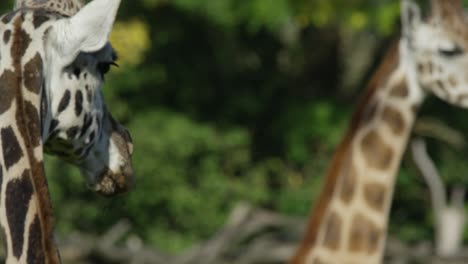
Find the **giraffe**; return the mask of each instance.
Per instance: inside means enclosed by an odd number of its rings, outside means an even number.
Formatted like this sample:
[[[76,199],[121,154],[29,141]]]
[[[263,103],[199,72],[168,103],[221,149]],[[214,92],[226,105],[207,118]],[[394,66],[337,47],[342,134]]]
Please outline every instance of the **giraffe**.
[[[378,69],[370,81],[366,90],[352,117],[347,131],[333,156],[326,175],[324,186],[310,217],[305,237],[289,263],[332,264],[371,264],[382,263],[390,208],[394,191],[395,179],[419,108],[428,94],[432,94],[449,103],[464,108],[468,107],[468,53],[468,22],[463,13],[463,7],[460,0],[431,0],[432,13],[428,19],[422,19],[419,7],[410,0],[402,0],[401,5],[402,33],[400,39],[390,48]]]
[[[94,0],[85,5],[80,0],[17,0],[13,11],[0,17],[0,227],[6,247],[6,263],[60,263],[60,257],[53,237],[54,225],[53,213],[43,165],[44,152],[54,154],[77,166],[87,178],[92,189],[101,194],[109,196],[124,192],[133,186],[134,179],[132,161],[133,143],[127,130],[114,119],[107,109],[101,89],[105,75],[118,58],[108,40],[121,0]]]

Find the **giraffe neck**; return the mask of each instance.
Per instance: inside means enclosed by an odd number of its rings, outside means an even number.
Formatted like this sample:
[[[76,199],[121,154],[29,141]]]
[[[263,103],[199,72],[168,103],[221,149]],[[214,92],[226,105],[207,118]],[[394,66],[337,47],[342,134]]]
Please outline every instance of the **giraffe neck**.
[[[371,81],[365,95],[353,116],[348,130],[342,142],[335,153],[327,174],[324,187],[310,219],[306,236],[291,263],[381,263],[385,244],[389,212],[393,195],[396,175],[416,116],[416,112],[423,99],[423,93],[417,86],[411,85],[412,81],[406,73],[405,65],[399,61],[400,52],[397,44],[389,52]]]
[[[0,60],[0,143],[1,147],[0,156],[0,225],[3,232],[7,255],[7,263],[61,263],[53,238],[53,216],[43,164],[43,148],[41,136],[42,118],[41,104],[43,75],[44,69],[42,49],[42,39],[35,38],[34,33],[42,35],[48,26],[44,14],[30,11],[20,11],[3,16],[0,23],[0,35],[3,42],[0,46],[0,52],[2,56]]]

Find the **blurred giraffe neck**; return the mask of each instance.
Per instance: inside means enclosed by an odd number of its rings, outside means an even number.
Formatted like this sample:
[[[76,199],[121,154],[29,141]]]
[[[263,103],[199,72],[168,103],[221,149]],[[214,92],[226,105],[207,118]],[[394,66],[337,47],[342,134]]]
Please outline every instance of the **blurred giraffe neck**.
[[[389,212],[393,195],[396,175],[416,116],[416,112],[424,96],[417,86],[408,85],[411,81],[406,74],[405,65],[399,61],[399,46],[394,44],[371,81],[365,94],[353,116],[347,132],[335,153],[327,173],[324,187],[310,219],[306,236],[291,263],[354,263],[358,264],[369,263],[381,263],[385,244]]]

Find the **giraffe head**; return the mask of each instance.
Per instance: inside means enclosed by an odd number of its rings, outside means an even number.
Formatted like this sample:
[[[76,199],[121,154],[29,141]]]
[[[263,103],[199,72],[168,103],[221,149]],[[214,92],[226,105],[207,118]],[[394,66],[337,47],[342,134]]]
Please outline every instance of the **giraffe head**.
[[[420,86],[425,90],[434,94],[441,99],[457,106],[468,107],[468,21],[465,17],[461,0],[432,0],[432,13],[428,20],[422,20],[419,7],[415,4],[408,0],[404,0],[402,4],[402,28],[401,49],[403,53],[402,62],[409,68],[410,83]]]
[[[26,20],[32,21],[28,27],[25,23],[22,28],[32,27],[31,32],[33,41],[39,55],[26,64],[36,65],[28,68],[41,67],[42,78],[32,82],[42,87],[42,137],[47,152],[57,155],[78,166],[82,172],[87,177],[92,188],[105,195],[111,195],[126,191],[133,185],[134,179],[131,157],[133,150],[133,145],[129,134],[125,128],[115,121],[106,107],[101,89],[105,75],[114,64],[117,57],[108,40],[121,0],[93,0],[79,10],[68,8],[64,11],[63,6],[69,6],[74,2],[76,7],[80,2],[76,0],[26,0],[16,2],[20,10],[32,10],[21,16]],[[25,79],[29,75],[25,66]],[[50,8],[52,1],[56,4]]]

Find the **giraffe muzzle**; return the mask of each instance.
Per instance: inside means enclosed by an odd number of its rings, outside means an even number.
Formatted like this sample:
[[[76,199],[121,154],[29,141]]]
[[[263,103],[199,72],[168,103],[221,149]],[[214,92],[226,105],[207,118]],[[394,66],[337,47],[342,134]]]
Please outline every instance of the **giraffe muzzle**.
[[[98,193],[102,195],[111,197],[119,194],[124,193],[132,189],[134,185],[134,174],[133,169],[131,164],[127,164],[121,168],[120,172],[115,173],[108,168],[105,169],[100,178],[94,187],[94,190]]]

